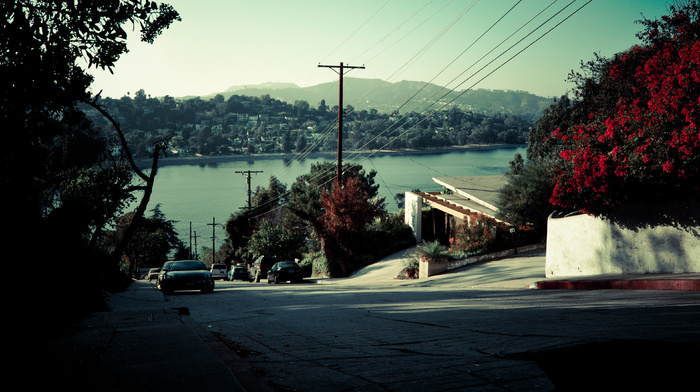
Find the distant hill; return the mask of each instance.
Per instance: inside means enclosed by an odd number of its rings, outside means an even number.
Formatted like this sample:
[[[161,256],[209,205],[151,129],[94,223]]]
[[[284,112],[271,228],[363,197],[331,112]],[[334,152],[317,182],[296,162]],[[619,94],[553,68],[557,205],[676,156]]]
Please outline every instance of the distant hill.
[[[412,81],[403,81],[392,83],[376,79],[349,78],[345,76],[343,87],[344,106],[351,105],[357,110],[366,110],[375,109],[381,112],[388,113],[398,109],[402,113],[441,109],[445,104],[454,105],[461,109],[489,113],[498,112],[532,116],[539,116],[543,110],[552,104],[552,99],[538,96],[524,91],[500,90],[488,90],[482,89],[452,92],[438,85]],[[331,82],[303,88],[291,83],[275,83],[271,82],[257,85],[232,86],[224,91],[200,97],[207,100],[221,93],[226,99],[233,95],[257,96],[268,95],[272,98],[291,103],[300,100],[306,101],[314,108],[324,99],[329,108],[338,104],[338,82]]]

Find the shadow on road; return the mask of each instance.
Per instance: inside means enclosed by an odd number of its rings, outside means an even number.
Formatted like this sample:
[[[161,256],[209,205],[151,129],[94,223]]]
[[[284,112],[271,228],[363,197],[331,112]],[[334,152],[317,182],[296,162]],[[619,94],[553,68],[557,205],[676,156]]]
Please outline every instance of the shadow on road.
[[[688,345],[665,342],[641,340],[616,340],[612,341],[597,342],[543,351],[509,355],[505,358],[524,360],[535,362],[547,375],[555,386],[557,392],[567,391],[626,390],[645,390],[678,391],[696,383],[697,360],[695,354],[700,347],[700,343]]]

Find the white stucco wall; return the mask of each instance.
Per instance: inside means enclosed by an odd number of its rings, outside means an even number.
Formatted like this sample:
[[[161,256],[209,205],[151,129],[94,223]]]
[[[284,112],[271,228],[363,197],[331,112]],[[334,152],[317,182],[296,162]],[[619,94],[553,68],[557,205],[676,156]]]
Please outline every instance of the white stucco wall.
[[[700,272],[700,227],[681,228],[666,224],[632,228],[622,227],[610,221],[583,214],[563,217],[557,217],[553,214],[548,221],[545,275],[551,277],[611,274],[632,273],[681,273]]]
[[[411,192],[405,192],[404,222],[412,228],[413,234],[417,242],[420,243],[422,239],[422,211],[423,199],[422,197]]]

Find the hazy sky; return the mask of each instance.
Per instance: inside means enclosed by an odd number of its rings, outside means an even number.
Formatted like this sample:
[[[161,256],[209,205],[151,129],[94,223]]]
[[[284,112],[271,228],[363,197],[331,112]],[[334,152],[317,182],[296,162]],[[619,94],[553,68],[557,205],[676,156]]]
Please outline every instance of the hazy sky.
[[[178,97],[222,92],[231,86],[278,82],[293,83],[302,87],[338,80],[337,72],[317,65],[358,65],[366,68],[346,72],[346,77],[380,79],[392,82],[404,80],[430,82],[456,89],[474,88],[522,90],[549,97],[560,96],[573,86],[565,81],[570,70],[579,68],[581,61],[593,58],[594,51],[608,57],[640,42],[635,35],[643,27],[635,22],[643,16],[651,20],[667,13],[668,0],[591,0],[545,0],[274,0],[163,0],[175,7],[182,17],[151,45],[139,42],[137,33],[128,28],[130,51],[117,62],[113,75],[105,71],[94,71],[93,91],[115,99],[143,88],[148,95]]]

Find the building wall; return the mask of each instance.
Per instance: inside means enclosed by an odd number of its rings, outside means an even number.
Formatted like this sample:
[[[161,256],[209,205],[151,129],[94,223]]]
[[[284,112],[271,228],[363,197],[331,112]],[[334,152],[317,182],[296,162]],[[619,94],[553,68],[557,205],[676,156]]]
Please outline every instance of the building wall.
[[[653,224],[620,224],[583,214],[559,217],[554,214],[548,219],[546,263],[546,277],[633,273],[693,273],[700,272],[700,226],[679,225],[673,222],[660,222]],[[638,221],[643,218],[636,216]]]
[[[423,199],[422,197],[411,192],[405,192],[404,222],[412,228],[412,230],[418,244],[422,241],[422,209]]]

